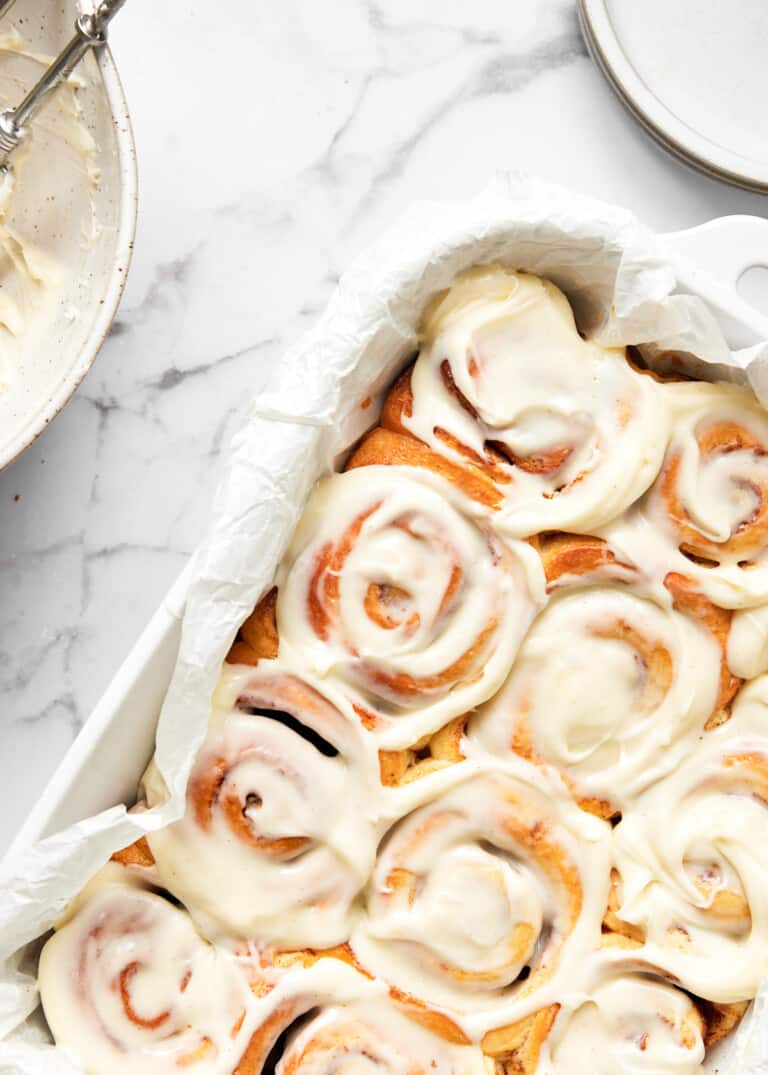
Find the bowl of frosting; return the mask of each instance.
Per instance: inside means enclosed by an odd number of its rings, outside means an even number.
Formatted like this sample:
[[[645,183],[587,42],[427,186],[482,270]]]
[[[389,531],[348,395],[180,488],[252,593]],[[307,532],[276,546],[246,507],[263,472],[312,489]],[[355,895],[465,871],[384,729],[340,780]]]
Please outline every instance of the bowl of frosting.
[[[108,333],[123,291],[135,235],[137,186],[134,142],[125,99],[111,54],[105,46],[83,60],[69,80],[58,88],[35,119],[8,172],[0,175],[0,469],[22,452],[60,411],[88,371]],[[0,109],[16,106],[71,35],[79,9],[74,0],[51,6],[46,0],[20,0],[0,23]]]

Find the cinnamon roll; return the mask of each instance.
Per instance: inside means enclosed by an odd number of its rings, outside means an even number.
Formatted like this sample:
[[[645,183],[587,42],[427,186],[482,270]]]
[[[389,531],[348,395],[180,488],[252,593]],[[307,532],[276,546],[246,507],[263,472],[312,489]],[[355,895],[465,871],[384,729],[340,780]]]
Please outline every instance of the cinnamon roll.
[[[607,585],[560,591],[538,617],[522,646],[509,679],[500,692],[471,721],[468,739],[497,757],[516,752],[529,760],[554,766],[566,778],[585,807],[607,818],[620,811],[645,787],[675,766],[712,717],[730,702],[731,682],[721,697],[719,672],[724,661],[722,643],[696,619],[621,587]]]
[[[765,879],[768,874],[768,844],[762,835],[768,832],[768,677],[763,677],[741,690],[729,721],[702,737],[685,762],[647,791],[624,817],[613,833],[615,863],[618,870],[618,888],[612,928],[630,927],[642,945],[641,956],[698,997],[725,1004],[752,999],[768,970],[768,905],[765,898]]]
[[[397,383],[382,415],[382,424],[394,432],[411,435],[473,476],[484,473],[496,486],[503,499],[496,511],[496,525],[516,537],[557,529],[588,533],[616,516],[643,494],[657,475],[667,440],[668,416],[661,384],[628,364],[624,351],[603,348],[580,337],[567,298],[550,282],[492,264],[462,273],[448,291],[439,295],[425,317],[421,352],[409,376]]]
[[[726,608],[746,608],[768,601],[768,416],[749,391],[730,385],[697,382],[664,386],[674,417],[674,431],[660,475],[649,497],[647,515],[653,527],[637,533],[633,546],[636,560],[667,562],[672,569],[693,575],[710,599]]]
[[[334,700],[357,713],[365,727],[381,734],[382,748],[406,747],[492,695],[506,677],[520,642],[544,593],[541,568],[533,548],[521,542],[506,543],[465,514],[448,484],[415,479],[409,470],[395,467],[366,467],[324,480],[311,499],[279,575],[277,612],[281,656],[309,668]]]
[[[751,611],[749,624],[737,622],[737,638],[732,639],[733,613],[715,605],[706,597],[696,580],[680,572],[668,572],[663,579],[663,587],[672,600],[673,607],[698,623],[717,645],[720,652],[720,678],[717,701],[706,727],[711,727],[727,718],[732,700],[743,681],[768,667],[768,620],[757,612]],[[534,543],[541,557],[549,593],[577,585],[619,582],[631,586],[639,593],[653,587],[653,578],[637,566],[623,561],[607,541],[593,536],[582,536],[563,533],[540,534]]]
[[[326,1008],[297,1030],[288,1042],[276,1067],[277,1075],[329,1075],[360,1070],[385,1075],[424,1075],[428,1070],[436,1075],[493,1075],[493,1063],[476,1047],[446,1042],[399,1013],[393,1004],[380,999],[347,1006]]]
[[[451,1040],[480,1040],[485,1051],[498,1057],[520,1046],[520,1021],[533,1014],[551,1022],[557,978],[575,968],[585,952],[599,943],[600,923],[608,892],[608,862],[599,838],[606,824],[578,810],[561,787],[520,762],[517,772],[477,775],[413,811],[394,826],[380,848],[368,893],[366,922],[353,934],[353,948],[364,966],[390,983],[394,997],[413,1016]]]
[[[642,967],[607,963],[594,975],[595,981],[574,1005],[562,1008],[546,1041],[546,1059],[539,1069],[542,1075],[574,1075],[587,1072],[591,1075],[615,1075],[619,1072],[656,1075],[663,1072],[678,1075],[699,1075],[703,1072],[705,1024],[700,1011],[685,993]]]
[[[208,733],[196,759],[187,787],[187,808],[183,819],[148,836],[161,882],[186,904],[210,936],[223,932],[285,946],[322,948],[343,942],[349,934],[349,906],[368,876],[375,851],[375,833],[366,816],[364,793],[369,777],[360,750],[358,728],[312,687],[268,661],[255,669],[225,670],[215,698]],[[151,806],[163,800],[166,790],[153,764],[142,781],[147,803]],[[211,878],[222,878],[226,883],[211,885]]]
[[[232,957],[201,939],[187,913],[151,891],[127,882],[126,871],[113,865],[87,888],[44,947],[40,958],[39,985],[45,1016],[58,1044],[78,1058],[92,1075],[159,1075],[187,1070],[203,1075],[250,1075],[256,1069],[240,1064],[255,1028],[249,1016],[250,994],[247,981]]]

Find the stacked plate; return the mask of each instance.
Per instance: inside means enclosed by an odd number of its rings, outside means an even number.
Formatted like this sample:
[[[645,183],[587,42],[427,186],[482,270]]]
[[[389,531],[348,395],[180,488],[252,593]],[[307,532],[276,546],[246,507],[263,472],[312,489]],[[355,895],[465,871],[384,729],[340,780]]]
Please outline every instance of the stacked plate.
[[[582,29],[590,51],[618,95],[647,131],[668,151],[710,175],[753,191],[768,193],[768,5],[765,0],[737,0],[733,3],[707,0],[579,0]]]

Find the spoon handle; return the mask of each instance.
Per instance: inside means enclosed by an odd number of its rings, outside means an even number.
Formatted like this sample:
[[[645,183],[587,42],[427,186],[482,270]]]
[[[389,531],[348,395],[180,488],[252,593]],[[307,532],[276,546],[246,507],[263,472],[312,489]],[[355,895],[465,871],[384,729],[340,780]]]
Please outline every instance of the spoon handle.
[[[123,5],[126,0],[100,0],[91,13],[80,15],[76,20],[73,36],[16,108],[0,112],[0,168],[6,168],[10,155],[22,141],[26,133],[27,125],[57,86],[69,76],[87,52],[106,43],[109,22]],[[0,6],[0,15],[9,8],[13,0],[5,0]]]

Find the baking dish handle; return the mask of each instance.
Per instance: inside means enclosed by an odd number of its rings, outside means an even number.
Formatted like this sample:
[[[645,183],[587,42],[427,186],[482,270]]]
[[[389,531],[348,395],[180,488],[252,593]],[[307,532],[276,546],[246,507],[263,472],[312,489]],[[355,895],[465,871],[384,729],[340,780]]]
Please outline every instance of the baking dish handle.
[[[691,229],[665,234],[660,237],[662,242],[671,252],[684,258],[702,271],[721,281],[735,292],[741,275],[751,267],[760,266],[768,268],[768,219],[745,215],[735,215],[715,219]]]
[[[768,220],[760,217],[744,215],[735,215],[715,219],[693,228],[659,236],[660,244],[677,269],[679,281],[683,286],[700,294],[719,309],[724,303],[731,318],[741,319],[762,336],[768,335],[768,319],[740,296],[738,289],[739,280],[745,271],[754,267],[768,268]]]

